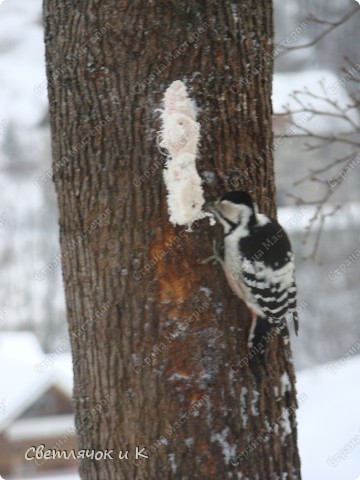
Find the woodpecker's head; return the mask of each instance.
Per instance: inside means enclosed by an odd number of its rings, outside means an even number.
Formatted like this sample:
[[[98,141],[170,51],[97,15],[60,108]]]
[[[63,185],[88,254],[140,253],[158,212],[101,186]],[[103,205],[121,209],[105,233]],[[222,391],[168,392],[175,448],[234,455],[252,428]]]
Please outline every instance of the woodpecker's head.
[[[206,202],[206,208],[214,214],[216,218],[223,226],[226,234],[231,232],[239,226],[247,226],[251,221],[255,221],[255,207],[251,197],[248,193],[240,191],[226,192],[224,195],[214,202]]]

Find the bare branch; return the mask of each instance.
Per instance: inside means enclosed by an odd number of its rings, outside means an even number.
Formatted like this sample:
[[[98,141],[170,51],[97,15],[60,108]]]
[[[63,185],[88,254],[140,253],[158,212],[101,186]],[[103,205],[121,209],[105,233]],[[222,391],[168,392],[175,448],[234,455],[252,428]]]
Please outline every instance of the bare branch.
[[[292,128],[289,134],[281,135],[282,138],[293,137],[307,137],[311,139],[321,140],[322,143],[316,144],[304,143],[309,151],[318,149],[330,143],[339,142],[355,147],[360,148],[360,142],[352,139],[351,136],[356,135],[360,133],[360,128],[347,113],[354,105],[348,105],[345,107],[340,106],[336,100],[331,99],[326,90],[323,82],[320,82],[322,86],[323,95],[316,94],[306,89],[303,91],[295,91],[291,96],[301,108],[293,109],[287,108],[286,111],[276,116],[286,115],[291,118],[294,114],[307,113],[312,114],[311,118],[318,116],[339,118],[348,122],[353,129],[349,132],[338,135],[332,134],[326,135],[314,132],[308,127],[304,126],[303,122],[293,120],[292,124],[297,130],[296,134]],[[307,174],[294,183],[295,187],[308,181],[317,183],[325,188],[323,197],[319,199],[310,201],[292,194],[287,195],[295,200],[296,205],[308,205],[315,206],[314,214],[309,221],[304,238],[303,242],[308,243],[312,232],[315,232],[315,237],[310,254],[303,258],[315,260],[318,250],[325,222],[327,217],[334,215],[339,207],[336,205],[330,213],[325,211],[329,201],[333,194],[340,186],[342,182],[342,173],[347,168],[353,168],[352,163],[358,153],[355,149],[352,152],[334,160],[325,166],[314,169],[310,169]],[[305,102],[299,95],[304,95],[314,99],[323,101],[331,107],[332,111],[320,110]],[[328,178],[322,176],[338,165],[342,167],[335,175]]]
[[[346,15],[336,22],[332,22],[324,20],[319,19],[314,16],[307,17],[307,20],[321,24],[328,24],[329,26],[320,34],[311,41],[307,43],[302,45],[288,46],[284,46],[282,51],[279,52],[278,57],[285,55],[291,51],[301,49],[308,48],[316,44],[326,36],[334,30],[345,23],[356,13],[360,10],[358,6],[353,7]]]
[[[308,174],[294,182],[293,185],[297,186],[312,178],[316,175],[317,175],[328,172],[333,168],[338,165],[346,162],[350,160],[351,161],[347,163],[349,163],[353,160],[356,154],[356,152],[352,152],[344,157],[336,159],[332,162],[323,167],[316,169],[310,169]]]
[[[274,135],[275,138],[282,137],[280,138],[308,137],[315,138],[320,140],[324,140],[327,143],[332,143],[336,142],[343,143],[354,146],[360,148],[360,142],[353,141],[349,138],[342,137],[334,135],[325,135],[315,134],[304,127],[298,126],[296,127],[302,129],[304,133],[294,134],[284,134]],[[349,135],[349,136],[354,134],[354,132],[347,132],[342,135]]]
[[[310,223],[310,227],[308,230],[309,234],[317,218],[319,218],[319,226],[317,230],[312,251],[306,256],[304,256],[304,259],[311,259],[316,260],[316,257],[320,243],[321,236],[323,231],[324,225],[327,217],[333,216],[337,210],[342,206],[338,205],[334,207],[333,211],[329,213],[324,213],[321,209],[317,211],[317,215],[314,219],[312,223]]]
[[[311,14],[305,19],[311,22],[319,24],[330,25],[335,26],[336,22],[335,22],[328,20],[324,19],[320,19],[316,17],[312,14]]]
[[[337,113],[333,112],[316,110],[311,108],[301,108],[303,109],[293,110],[287,110],[286,112],[280,113],[276,113],[272,116],[277,117],[282,116],[286,115],[286,116],[295,114],[306,113],[313,113],[317,115],[330,116],[334,117],[343,118],[344,120],[344,114],[342,113]]]
[[[307,244],[309,241],[310,235],[315,228],[316,224],[316,234],[313,246],[309,254],[303,257],[304,260],[309,259],[316,260],[316,257],[320,243],[320,241],[325,223],[326,218],[333,216],[341,207],[341,205],[337,205],[333,206],[332,210],[328,212],[324,212],[324,206],[332,194],[331,190],[329,189],[325,196],[321,199],[313,201],[307,201],[301,197],[291,194],[287,195],[295,200],[296,205],[304,205],[315,206],[315,210],[313,216],[310,218],[309,223],[306,228],[306,233],[303,240],[303,244]]]

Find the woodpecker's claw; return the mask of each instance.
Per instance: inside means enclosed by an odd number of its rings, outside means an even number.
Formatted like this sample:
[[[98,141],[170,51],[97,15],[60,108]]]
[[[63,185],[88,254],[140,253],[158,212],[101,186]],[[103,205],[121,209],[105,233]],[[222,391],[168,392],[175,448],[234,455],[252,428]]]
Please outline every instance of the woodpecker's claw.
[[[216,240],[213,240],[212,244],[213,248],[213,255],[199,262],[199,263],[204,264],[208,263],[212,261],[216,263],[220,263],[223,267],[224,263],[224,261],[221,257],[219,253],[218,248],[216,242]]]

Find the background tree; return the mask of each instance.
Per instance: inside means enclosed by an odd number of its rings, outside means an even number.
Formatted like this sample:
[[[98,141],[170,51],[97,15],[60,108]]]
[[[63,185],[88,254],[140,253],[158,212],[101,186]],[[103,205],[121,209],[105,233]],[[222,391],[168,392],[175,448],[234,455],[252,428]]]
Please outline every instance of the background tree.
[[[166,87],[175,79],[184,79],[200,109],[199,119],[203,126],[200,165],[208,195],[221,194],[224,190],[242,188],[251,192],[264,212],[275,214],[271,119],[272,37],[272,2],[179,2],[102,2],[78,0],[75,7],[69,2],[44,0],[44,12],[47,71],[52,134],[54,179],[58,196],[63,273],[74,368],[74,397],[80,449],[129,450],[129,460],[96,460],[89,458],[81,462],[82,479],[187,478],[253,478],[268,479],[287,473],[289,479],[301,478],[296,440],[295,391],[290,349],[277,334],[270,339],[266,364],[248,358],[246,342],[250,319],[247,311],[230,290],[219,267],[198,263],[211,253],[210,230],[206,221],[197,224],[192,234],[169,224],[160,166],[162,161],[154,141],[159,125],[157,110]],[[133,462],[136,446],[147,447],[149,458]]]
[[[359,153],[360,143],[360,134],[359,113],[360,100],[358,86],[360,79],[360,64],[355,61],[352,56],[352,42],[346,41],[347,51],[340,56],[344,61],[338,73],[338,79],[333,83],[327,84],[324,78],[320,80],[321,92],[315,92],[306,85],[300,90],[295,90],[291,96],[297,107],[287,107],[285,111],[281,113],[275,112],[275,118],[280,118],[284,116],[290,120],[291,127],[286,134],[278,135],[284,138],[303,138],[306,155],[302,155],[306,162],[309,152],[320,151],[327,160],[320,166],[309,165],[309,171],[294,183],[294,187],[304,184],[316,183],[320,186],[318,198],[310,199],[303,195],[288,193],[295,201],[296,205],[311,205],[315,207],[304,236],[304,243],[308,242],[311,234],[315,232],[315,238],[307,258],[316,258],[324,226],[329,218],[342,208],[342,202],[333,199],[334,194],[343,185],[343,181],[360,161]],[[338,28],[344,28],[345,24],[360,12],[359,5],[355,3],[335,21],[328,18],[321,18],[313,14],[308,15],[305,21],[318,27],[319,31],[311,40],[294,45],[284,46],[279,53],[278,58],[298,50],[309,49],[321,42],[325,41]],[[342,131],[331,131],[327,133],[316,131],[309,122],[313,117],[320,122],[331,125],[331,120],[336,119],[340,125],[346,126]],[[347,104],[341,104],[341,94],[346,90],[349,97]],[[301,121],[297,114],[305,114],[307,118],[307,122]],[[327,158],[326,147],[332,147],[331,158]],[[332,48],[334,42],[328,42],[328,48]],[[338,151],[337,147],[341,147],[341,155]]]

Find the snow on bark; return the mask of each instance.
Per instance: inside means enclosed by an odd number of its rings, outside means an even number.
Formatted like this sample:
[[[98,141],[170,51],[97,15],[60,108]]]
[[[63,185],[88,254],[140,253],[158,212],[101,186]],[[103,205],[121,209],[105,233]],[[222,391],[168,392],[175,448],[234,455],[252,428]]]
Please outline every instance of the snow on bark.
[[[189,97],[183,81],[176,80],[170,85],[164,94],[164,109],[161,116],[163,124],[161,134],[160,146],[168,150],[168,156],[163,175],[168,194],[167,200],[170,222],[174,225],[186,225],[190,227],[192,223],[207,216],[212,218],[211,214],[202,210],[205,202],[202,185],[202,181],[196,169],[196,158],[200,136],[200,125],[196,120],[196,105]]]

